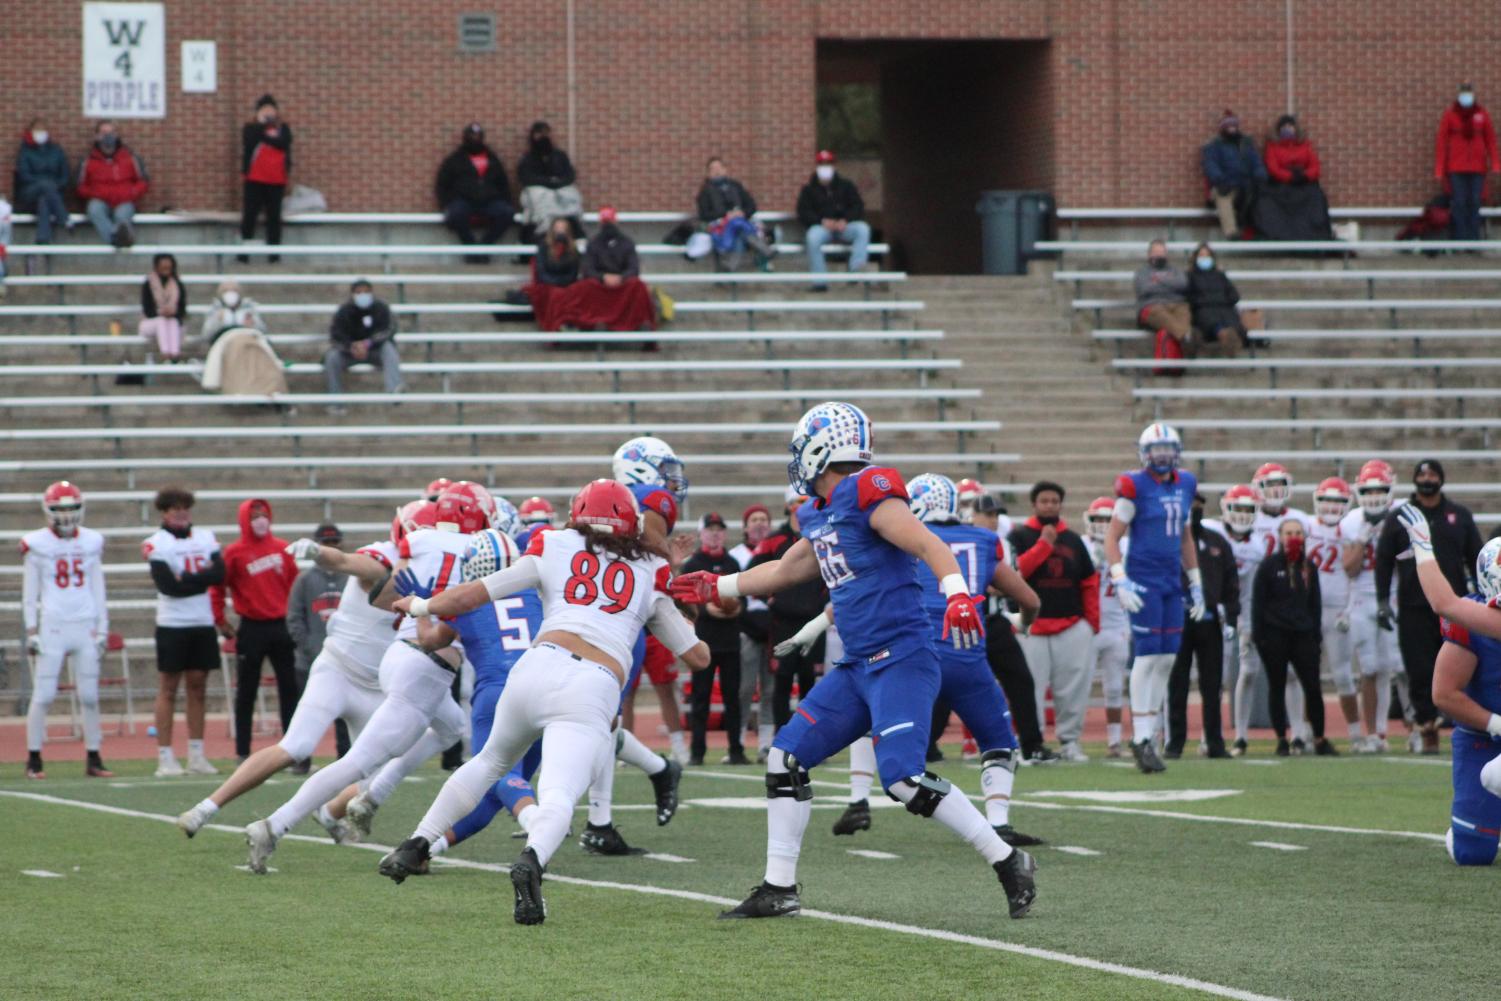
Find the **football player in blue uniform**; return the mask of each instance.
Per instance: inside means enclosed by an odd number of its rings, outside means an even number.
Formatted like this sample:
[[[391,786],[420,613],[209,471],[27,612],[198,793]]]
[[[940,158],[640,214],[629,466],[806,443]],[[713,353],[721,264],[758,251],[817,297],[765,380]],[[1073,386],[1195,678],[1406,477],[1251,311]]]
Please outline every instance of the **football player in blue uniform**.
[[[1476,560],[1475,577],[1479,593],[1462,598],[1455,594],[1436,560],[1427,519],[1412,503],[1398,509],[1398,519],[1407,531],[1423,593],[1440,617],[1444,641],[1434,666],[1433,689],[1434,704],[1455,722],[1452,738],[1453,803],[1446,843],[1451,858],[1459,865],[1491,865],[1495,860],[1501,835],[1501,539],[1493,539],[1482,548]]]
[[[768,836],[766,876],[745,901],[720,917],[750,918],[792,915],[801,909],[795,870],[813,799],[809,769],[869,732],[874,737],[878,771],[884,789],[914,814],[939,820],[981,853],[1003,884],[1012,918],[1022,917],[1035,901],[1034,859],[1006,843],[964,794],[951,795],[951,784],[925,767],[932,708],[942,677],[915,563],[925,562],[944,593],[942,641],[983,650],[983,622],[952,550],[911,514],[906,486],[895,470],[873,466],[871,423],[859,408],[846,403],[823,403],[806,412],[793,431],[789,479],[808,499],[797,512],[802,536],[781,558],[729,576],[700,572],[678,575],[671,586],[674,598],[694,605],[746,595],[767,596],[821,573],[828,590],[846,655],[802,701],[789,723],[778,732],[767,760]]]
[[[1162,423],[1152,423],[1139,435],[1138,452],[1142,468],[1122,474],[1116,479],[1114,512],[1105,538],[1105,552],[1120,604],[1130,618],[1134,651],[1129,683],[1133,733],[1132,749],[1138,769],[1147,774],[1166,771],[1155,745],[1174,660],[1181,644],[1184,619],[1183,577],[1189,581],[1188,610],[1193,621],[1201,621],[1206,613],[1195,544],[1187,528],[1197,481],[1192,474],[1178,468],[1182,442],[1176,430]],[[1129,552],[1123,561],[1121,540],[1129,537]]]

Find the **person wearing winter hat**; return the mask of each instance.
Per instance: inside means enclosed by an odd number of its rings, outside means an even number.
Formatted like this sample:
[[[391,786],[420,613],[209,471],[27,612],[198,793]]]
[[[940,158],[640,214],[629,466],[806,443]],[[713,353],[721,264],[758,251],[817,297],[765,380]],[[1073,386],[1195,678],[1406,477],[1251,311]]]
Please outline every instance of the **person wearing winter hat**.
[[[1451,235],[1456,240],[1480,239],[1480,204],[1486,172],[1501,171],[1494,123],[1487,111],[1476,99],[1473,86],[1466,81],[1460,86],[1455,100],[1442,116],[1437,135],[1434,174],[1435,179],[1444,182],[1450,193]]]
[[[462,131],[459,144],[440,164],[435,184],[436,198],[446,226],[465,244],[498,244],[506,230],[511,226],[515,212],[506,171],[495,151],[486,143],[484,129],[479,122],[471,122]],[[484,219],[486,226],[483,235],[476,237],[471,224],[471,219]],[[465,259],[467,263],[488,264],[489,256],[481,254],[469,254]]]
[[[824,254],[824,246],[830,242],[844,243],[850,246],[848,269],[852,273],[862,270],[866,264],[871,230],[864,218],[864,204],[857,187],[852,181],[837,172],[835,155],[829,150],[821,150],[816,154],[814,173],[800,191],[796,208],[798,219],[805,229],[809,271],[820,275],[827,270]],[[811,288],[816,292],[827,291],[827,284],[815,283]]]
[[[583,236],[582,219],[583,203],[574,168],[566,152],[554,144],[549,123],[540,120],[533,123],[528,132],[528,147],[518,164],[517,173],[521,210],[516,219],[522,227],[522,242],[533,242],[538,232],[548,226],[554,218],[567,218],[574,237]]]
[[[60,145],[53,140],[43,118],[32,118],[21,137],[21,143],[15,162],[15,196],[17,209],[23,211],[32,210],[36,215],[35,243],[51,244],[53,225],[63,225],[70,231],[73,225],[63,202],[63,194],[70,180],[67,157]]]
[[[256,101],[254,119],[242,127],[243,212],[241,222],[241,238],[248,241],[254,237],[257,219],[263,211],[266,218],[266,244],[274,246],[281,243],[281,209],[292,166],[292,132],[289,125],[281,119],[278,105],[272,95],[266,93]],[[249,262],[248,255],[240,254],[237,259],[241,263]],[[270,263],[278,263],[281,257],[273,254],[268,259]]]
[[[1209,188],[1208,194],[1217,214],[1223,235],[1228,240],[1248,235],[1251,215],[1258,185],[1267,181],[1267,171],[1252,139],[1242,133],[1239,118],[1227,108],[1221,115],[1216,136],[1201,147],[1201,167]]]
[[[1263,160],[1271,182],[1261,189],[1256,203],[1255,226],[1260,237],[1276,240],[1327,240],[1333,238],[1327,201],[1320,186],[1321,165],[1316,150],[1303,133],[1296,118],[1290,114],[1283,114],[1277,121],[1273,136],[1266,144]]]
[[[739,619],[741,668],[740,705],[746,731],[756,730],[758,757],[763,760],[769,750],[775,731],[770,705],[773,682],[766,640],[770,626],[770,610],[763,598],[746,598],[745,607]],[[754,502],[742,512],[743,541],[728,551],[742,570],[747,569],[755,552],[771,529],[771,513],[766,505]],[[761,701],[757,703],[758,690]]]

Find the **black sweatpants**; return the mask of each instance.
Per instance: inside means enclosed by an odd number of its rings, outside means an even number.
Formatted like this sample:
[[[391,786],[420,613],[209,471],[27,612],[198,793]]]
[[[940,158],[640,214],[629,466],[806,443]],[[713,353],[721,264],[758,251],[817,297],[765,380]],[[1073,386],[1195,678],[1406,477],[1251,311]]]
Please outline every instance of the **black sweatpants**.
[[[1434,721],[1438,714],[1432,698],[1432,685],[1435,662],[1443,642],[1437,615],[1427,606],[1420,607],[1403,605],[1399,610],[1397,625],[1399,647],[1406,672],[1412,705],[1417,723],[1421,725]]]
[[[236,638],[237,687],[235,697],[235,739],[237,756],[244,757],[250,755],[254,709],[261,679],[263,662],[269,660],[276,678],[280,716],[283,733],[288,726],[300,696],[296,667],[296,647],[287,630],[284,617],[272,620],[241,619]]]
[[[1192,663],[1197,658],[1204,739],[1208,746],[1222,748],[1224,744],[1221,721],[1221,708],[1224,640],[1220,621],[1194,622],[1186,617],[1182,643],[1174,662],[1168,690],[1169,749],[1179,751],[1183,749],[1187,732],[1187,704]]]
[[[986,625],[987,657],[992,671],[1005,693],[1023,754],[1030,754],[1043,746],[1043,739],[1036,708],[1035,684],[1024,654],[1008,620],[998,615],[990,618]]]
[[[723,728],[728,738],[730,752],[743,752],[741,731],[740,680],[741,666],[738,645],[735,649],[711,650],[709,667],[692,672],[690,700],[691,752],[694,759],[702,759],[706,752],[706,736],[715,672],[719,672],[720,687],[723,704]]]
[[[1305,711],[1316,740],[1324,737],[1325,717],[1324,704],[1319,675],[1321,637],[1319,632],[1294,633],[1268,627],[1266,634],[1255,636],[1255,644],[1262,660],[1268,685],[1269,707],[1274,729],[1279,739],[1285,737],[1289,725],[1285,696],[1285,687],[1290,664],[1304,692],[1306,706]]]
[[[243,208],[241,224],[241,237],[247,240],[254,237],[257,219],[263,210],[266,216],[266,244],[278,246],[281,242],[282,219],[281,214],[285,186],[251,181],[245,181],[243,191]]]

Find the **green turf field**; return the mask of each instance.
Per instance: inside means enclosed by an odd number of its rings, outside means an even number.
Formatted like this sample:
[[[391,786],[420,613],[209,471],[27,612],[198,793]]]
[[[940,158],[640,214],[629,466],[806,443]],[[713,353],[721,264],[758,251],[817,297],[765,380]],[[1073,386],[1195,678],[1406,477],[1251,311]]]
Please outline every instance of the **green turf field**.
[[[896,807],[876,809],[873,831],[837,840],[828,831],[844,799],[837,761],[814,772],[819,796],[802,857],[803,917],[766,922],[716,922],[715,912],[743,896],[761,876],[765,829],[760,771],[722,767],[690,770],[683,783],[684,806],[670,826],[658,829],[646,810],[650,785],[634,770],[619,776],[616,819],[629,841],[678,859],[595,859],[568,842],[551,864],[546,925],[525,929],[512,924],[510,882],[494,868],[520,850],[504,817],[428,876],[396,886],[375,874],[376,851],[332,845],[311,820],[281,844],[266,878],[245,873],[242,825],[275,809],[298,780],[285,778],[232,805],[215,819],[237,830],[205,830],[190,842],[165,821],[208,794],[215,780],[153,780],[146,762],[125,765],[115,783],[65,777],[24,784],[9,765],[0,781],[0,934],[5,944],[0,996],[7,999],[472,998],[866,998],[1159,999],[1203,997],[1350,999],[1420,996],[1437,988],[1451,998],[1490,995],[1494,968],[1455,943],[1455,928],[1493,933],[1501,872],[1454,867],[1441,847],[1448,806],[1447,758],[1271,759],[1263,749],[1247,762],[1184,760],[1154,778],[1102,761],[1022,770],[1013,822],[1051,842],[1037,850],[1039,901],[1025,921],[1008,920],[1002,891],[982,861],[947,832]],[[443,777],[430,766],[399,792],[376,819],[376,840],[386,846],[406,837]],[[975,794],[979,771],[950,757],[938,770]],[[1153,803],[1135,795],[1165,792],[1176,797]]]

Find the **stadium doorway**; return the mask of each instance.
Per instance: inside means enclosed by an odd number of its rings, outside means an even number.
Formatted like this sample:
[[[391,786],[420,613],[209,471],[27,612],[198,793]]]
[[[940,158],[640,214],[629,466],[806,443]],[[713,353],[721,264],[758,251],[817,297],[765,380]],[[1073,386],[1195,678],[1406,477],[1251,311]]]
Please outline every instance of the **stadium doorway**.
[[[1022,188],[1053,191],[1053,105],[1048,41],[860,41],[820,40],[817,44],[818,146],[836,151],[842,171],[860,185],[872,223],[893,247],[891,265],[924,274],[978,274],[981,269],[980,223],[975,208],[981,190]]]

